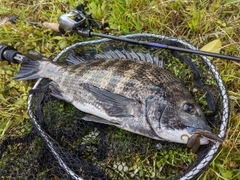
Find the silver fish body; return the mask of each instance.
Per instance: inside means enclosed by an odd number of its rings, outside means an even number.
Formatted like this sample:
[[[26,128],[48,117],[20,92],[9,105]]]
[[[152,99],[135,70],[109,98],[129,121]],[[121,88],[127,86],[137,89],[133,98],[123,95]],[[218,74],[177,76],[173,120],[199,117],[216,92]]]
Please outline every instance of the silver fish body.
[[[58,65],[48,61],[33,61],[29,60],[22,63],[21,70],[14,78],[24,80],[39,78],[48,78],[52,80],[50,86],[53,95],[70,103],[80,110],[87,113],[83,120],[113,125],[122,129],[159,140],[163,140],[186,144],[192,135],[187,129],[197,129],[211,131],[200,108],[182,82],[166,70],[151,63],[130,59],[111,59],[99,59],[84,61],[76,65],[68,66]],[[204,137],[200,139],[200,144],[206,144],[210,142]]]

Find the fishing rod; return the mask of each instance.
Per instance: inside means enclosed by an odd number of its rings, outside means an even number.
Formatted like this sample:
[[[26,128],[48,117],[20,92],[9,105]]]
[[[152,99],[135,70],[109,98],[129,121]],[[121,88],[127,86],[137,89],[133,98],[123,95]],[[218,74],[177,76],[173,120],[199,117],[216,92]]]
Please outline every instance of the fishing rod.
[[[0,44],[0,62],[3,61],[8,61],[10,63],[23,63],[21,62],[28,59],[27,57],[22,55],[15,49],[11,46],[4,44]]]
[[[84,5],[80,3],[75,9],[71,10],[65,14],[63,14],[58,18],[59,26],[53,26],[54,23],[43,22],[43,26],[48,27],[51,23],[50,28],[61,32],[70,31],[74,33],[77,33],[82,36],[89,37],[96,36],[98,37],[111,39],[130,43],[140,45],[159,48],[163,49],[174,50],[188,53],[192,53],[200,55],[215,57],[228,60],[232,60],[235,61],[240,62],[240,58],[235,56],[231,56],[215,53],[204,51],[185,48],[158,43],[137,40],[124,37],[113,36],[105,34],[97,33],[90,29],[90,27],[96,28],[100,30],[104,30],[104,25],[100,24],[96,20],[92,18],[91,14],[87,14],[84,9]],[[37,25],[42,24],[38,22],[24,21],[30,24]],[[11,22],[16,23],[16,18],[14,17],[9,19]],[[17,57],[15,58],[17,58],[16,62],[22,62],[21,58]],[[13,60],[13,56],[9,59]],[[1,52],[0,55],[1,57]]]
[[[104,26],[100,24],[95,20],[92,17],[90,13],[90,15],[86,14],[84,10],[84,7],[81,3],[79,6],[63,15],[59,16],[58,20],[60,27],[60,29],[66,30],[77,33],[82,36],[90,37],[95,36],[121,41],[128,42],[134,44],[142,45],[147,46],[165,49],[181,51],[182,52],[199,54],[200,55],[209,56],[240,62],[240,58],[239,57],[231,56],[220,54],[204,51],[184,48],[158,43],[150,42],[136,40],[123,37],[114,36],[93,32],[89,27],[91,26],[101,30]]]
[[[90,31],[87,29],[82,29],[77,31],[78,34],[90,37],[95,36],[112,39],[122,41],[129,42],[129,43],[141,45],[148,46],[165,49],[181,51],[182,52],[193,53],[201,55],[210,56],[225,59],[236,61],[240,62],[240,58],[239,57],[229,56],[226,55],[209,52],[197,50],[190,49],[173,46],[158,43],[150,42],[136,40],[122,37],[112,36],[104,34],[97,33]]]

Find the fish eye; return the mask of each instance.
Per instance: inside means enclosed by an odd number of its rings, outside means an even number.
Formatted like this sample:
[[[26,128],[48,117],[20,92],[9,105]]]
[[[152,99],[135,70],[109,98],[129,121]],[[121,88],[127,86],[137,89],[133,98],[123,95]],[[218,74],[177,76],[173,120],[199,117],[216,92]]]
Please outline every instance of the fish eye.
[[[195,113],[196,110],[195,109],[194,105],[193,105],[189,103],[185,103],[184,105],[183,103],[183,110],[188,113],[191,114]]]

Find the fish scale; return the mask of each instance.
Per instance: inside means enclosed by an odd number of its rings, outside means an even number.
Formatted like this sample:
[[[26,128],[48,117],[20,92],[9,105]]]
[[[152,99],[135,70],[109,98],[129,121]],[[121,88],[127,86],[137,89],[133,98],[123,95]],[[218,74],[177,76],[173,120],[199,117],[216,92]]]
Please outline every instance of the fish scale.
[[[160,84],[165,82],[161,80],[161,73],[157,73],[156,67],[149,63],[146,62],[147,66],[143,66],[138,63],[134,60],[123,60],[119,61],[109,59],[111,60],[98,60],[98,62],[92,63],[93,62],[88,62],[84,64],[78,68],[74,67],[68,67],[66,72],[70,74],[74,71],[77,77],[78,75],[78,79],[70,80],[75,84],[88,83],[98,87],[106,89],[115,93],[126,95],[123,93],[129,93],[124,91],[124,88],[129,87],[134,87],[135,89],[139,88],[144,89],[146,90],[141,92],[145,93],[148,91],[148,87],[154,87],[156,86],[152,83],[154,78],[155,80],[157,77],[152,76],[151,72],[156,72],[155,74],[160,76],[157,82],[154,82]],[[52,79],[59,82],[62,77],[51,77],[51,75],[47,75]],[[65,78],[66,83],[69,82],[70,75],[65,75],[66,79]],[[111,83],[109,83],[109,79],[112,79]],[[170,77],[175,81],[177,79]],[[121,67],[127,67],[123,69]],[[86,66],[88,68],[83,68]],[[112,81],[114,80],[119,80],[117,81]],[[171,74],[168,75],[172,76]],[[166,78],[170,79],[169,77]]]

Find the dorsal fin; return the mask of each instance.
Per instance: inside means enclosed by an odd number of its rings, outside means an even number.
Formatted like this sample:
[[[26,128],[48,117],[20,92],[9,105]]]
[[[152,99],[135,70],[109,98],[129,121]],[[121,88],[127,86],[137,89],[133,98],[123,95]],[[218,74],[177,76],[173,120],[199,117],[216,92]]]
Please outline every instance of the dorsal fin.
[[[159,57],[157,52],[153,58],[150,53],[136,52],[133,51],[129,52],[124,49],[121,51],[117,50],[111,51],[113,50],[110,50],[101,54],[97,54],[92,58],[99,59],[133,59],[141,61],[148,62],[152,63],[163,68],[164,64],[163,60],[159,60]],[[93,59],[85,59],[82,57],[77,53],[72,53],[66,58],[65,62],[70,65],[75,65]]]
[[[69,65],[76,65],[81,63],[85,61],[86,61],[86,60],[82,58],[79,54],[75,53],[73,53],[69,54],[69,55],[65,60],[65,62]]]
[[[111,50],[101,54],[96,54],[95,57],[97,59],[107,59],[114,58],[114,59],[118,58],[123,59],[133,59],[141,61],[148,62],[155,64],[163,68],[164,62],[163,64],[163,60],[159,60],[159,57],[157,52],[153,58],[150,54],[151,53],[147,53],[137,52],[137,53],[133,51],[129,52],[125,50],[120,51],[118,50],[111,51],[113,50]]]

